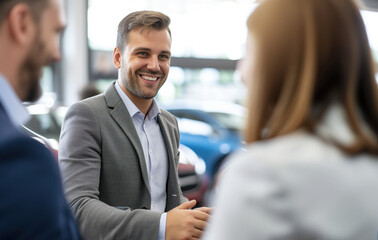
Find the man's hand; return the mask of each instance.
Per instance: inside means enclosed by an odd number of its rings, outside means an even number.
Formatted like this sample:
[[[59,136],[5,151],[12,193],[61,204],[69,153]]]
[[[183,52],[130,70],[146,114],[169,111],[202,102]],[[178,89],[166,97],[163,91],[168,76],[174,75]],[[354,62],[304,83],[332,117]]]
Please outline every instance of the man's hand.
[[[191,200],[193,201],[186,202],[173,209],[167,213],[166,236],[166,240],[186,240],[199,239],[201,236],[206,226],[208,217],[209,217],[210,209],[205,207],[192,210],[190,209],[195,206],[196,202],[195,200]]]
[[[201,207],[193,209],[196,211],[200,211],[210,215],[213,210],[213,208],[207,207]]]

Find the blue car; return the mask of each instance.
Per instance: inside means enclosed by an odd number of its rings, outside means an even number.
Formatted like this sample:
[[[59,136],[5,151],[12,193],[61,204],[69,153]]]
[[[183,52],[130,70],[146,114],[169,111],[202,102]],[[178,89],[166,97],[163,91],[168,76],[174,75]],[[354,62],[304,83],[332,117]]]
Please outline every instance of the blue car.
[[[245,108],[236,104],[220,102],[208,102],[186,101],[175,101],[175,103],[163,107],[177,117],[180,130],[181,139],[181,143],[189,147],[205,161],[207,174],[213,179],[217,171],[226,157],[237,149],[241,147],[242,143],[240,133],[244,125]]]

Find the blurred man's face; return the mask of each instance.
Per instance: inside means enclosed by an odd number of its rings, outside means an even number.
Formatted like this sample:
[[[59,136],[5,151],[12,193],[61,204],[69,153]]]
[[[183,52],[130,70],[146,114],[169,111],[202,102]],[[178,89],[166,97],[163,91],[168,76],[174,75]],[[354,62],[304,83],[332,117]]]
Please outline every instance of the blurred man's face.
[[[40,79],[42,75],[43,66],[48,65],[59,60],[60,56],[59,42],[60,34],[65,25],[65,21],[62,3],[61,0],[50,0],[46,8],[40,13],[42,14],[38,22],[36,22],[37,26],[37,32],[34,39],[34,44],[31,45],[31,48],[27,57],[22,64],[20,71],[20,82],[24,92],[22,101],[35,101],[40,97],[41,93]]]

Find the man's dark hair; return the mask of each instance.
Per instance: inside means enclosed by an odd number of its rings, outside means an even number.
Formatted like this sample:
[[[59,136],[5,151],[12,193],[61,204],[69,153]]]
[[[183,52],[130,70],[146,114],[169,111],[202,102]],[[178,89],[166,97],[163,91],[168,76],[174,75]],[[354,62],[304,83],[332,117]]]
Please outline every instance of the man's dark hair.
[[[156,30],[162,30],[166,29],[171,37],[171,32],[169,28],[170,18],[164,14],[160,12],[152,11],[139,11],[131,13],[121,20],[118,26],[117,37],[117,47],[122,51],[123,51],[128,40],[128,34],[133,30],[138,29],[142,29],[148,28]]]
[[[97,95],[101,93],[95,85],[90,83],[90,84],[87,85],[83,88],[82,89],[79,94],[79,96],[81,100]]]
[[[33,17],[36,21],[39,21],[41,13],[49,3],[49,0],[0,0],[0,24],[2,24],[4,20],[5,20],[12,8],[16,5],[20,3],[24,3],[26,4],[30,7]]]

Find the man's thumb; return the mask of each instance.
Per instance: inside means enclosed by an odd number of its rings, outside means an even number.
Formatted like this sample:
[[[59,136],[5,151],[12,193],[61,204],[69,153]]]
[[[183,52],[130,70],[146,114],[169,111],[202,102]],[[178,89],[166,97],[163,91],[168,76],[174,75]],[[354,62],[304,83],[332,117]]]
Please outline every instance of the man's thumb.
[[[182,204],[177,207],[179,209],[189,209],[193,208],[196,204],[196,200],[192,200],[187,202],[186,202]]]

